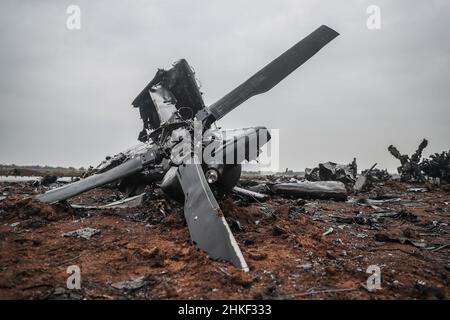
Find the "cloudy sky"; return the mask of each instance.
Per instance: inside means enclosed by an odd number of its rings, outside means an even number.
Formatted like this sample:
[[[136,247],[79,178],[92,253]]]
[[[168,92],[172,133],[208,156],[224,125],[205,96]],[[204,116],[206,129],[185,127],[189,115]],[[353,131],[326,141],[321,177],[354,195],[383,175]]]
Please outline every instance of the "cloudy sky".
[[[327,160],[346,163],[356,156],[362,169],[377,161],[382,169],[396,170],[397,162],[386,151],[388,144],[396,144],[402,153],[412,153],[422,138],[427,137],[431,142],[424,155],[450,148],[450,43],[448,33],[450,29],[450,1],[366,0],[269,0],[212,0],[50,1],[2,1],[0,5],[0,163],[82,166],[95,165],[107,155],[116,153],[136,143],[141,124],[137,110],[131,107],[131,102],[152,77],[158,67],[169,68],[172,62],[184,57],[193,66],[202,85],[205,102],[210,105],[320,25],[326,24],[342,34],[270,92],[253,98],[221,120],[219,125],[230,128],[260,125],[280,129],[280,166],[301,170]],[[81,7],[81,30],[68,30],[66,9],[71,3]],[[366,25],[368,5],[378,5],[381,9],[381,30],[369,30]]]

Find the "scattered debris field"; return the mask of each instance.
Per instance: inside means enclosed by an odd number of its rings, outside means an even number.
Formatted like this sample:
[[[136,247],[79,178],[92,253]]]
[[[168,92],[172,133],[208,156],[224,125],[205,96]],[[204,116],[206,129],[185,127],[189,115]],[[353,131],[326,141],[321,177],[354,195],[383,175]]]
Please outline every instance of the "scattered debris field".
[[[273,195],[264,201],[235,193],[220,201],[220,205],[250,268],[250,272],[246,273],[225,262],[214,261],[192,244],[183,214],[183,206],[168,198],[157,188],[147,188],[141,204],[122,208],[93,208],[120,199],[124,196],[114,188],[104,187],[93,190],[71,199],[69,203],[87,206],[74,209],[67,203],[43,204],[32,197],[45,191],[45,186],[33,186],[30,182],[0,183],[0,299],[449,299],[450,247],[449,226],[450,194],[446,185],[437,186],[426,183],[408,183],[397,181],[388,181],[376,185],[371,191],[350,195],[346,201],[304,199]],[[81,273],[81,290],[66,289],[67,268],[72,265],[80,266]],[[367,288],[368,268],[371,264],[381,268],[381,290],[371,291]],[[238,185],[247,187],[267,177],[243,177]]]

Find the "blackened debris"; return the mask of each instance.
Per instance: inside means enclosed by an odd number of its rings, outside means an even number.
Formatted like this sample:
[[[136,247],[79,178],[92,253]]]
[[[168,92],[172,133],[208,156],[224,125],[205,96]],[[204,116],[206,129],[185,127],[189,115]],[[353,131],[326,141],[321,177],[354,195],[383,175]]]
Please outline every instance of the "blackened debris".
[[[305,178],[310,181],[339,181],[343,183],[348,187],[352,187],[355,182],[356,178],[357,171],[356,158],[350,164],[346,165],[339,164],[332,162],[321,163],[316,167],[312,169],[305,169]]]
[[[400,173],[401,180],[405,182],[410,181],[424,181],[424,176],[421,171],[420,161],[421,159],[423,150],[427,147],[428,143],[427,139],[423,139],[415,153],[410,157],[406,154],[401,154],[397,148],[392,145],[388,146],[388,151],[397,159],[401,162],[401,166],[397,168],[399,175]]]
[[[431,155],[429,159],[424,159],[421,164],[421,169],[425,174],[427,176],[433,178],[438,178],[443,181],[450,182],[450,150],[448,151],[444,151],[441,153],[436,153]]]

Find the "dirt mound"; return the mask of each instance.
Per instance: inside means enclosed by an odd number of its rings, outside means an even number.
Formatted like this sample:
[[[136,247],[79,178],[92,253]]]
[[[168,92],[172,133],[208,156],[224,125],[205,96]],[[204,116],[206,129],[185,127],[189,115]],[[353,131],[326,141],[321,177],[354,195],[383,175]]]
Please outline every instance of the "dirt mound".
[[[22,198],[11,196],[3,200],[0,206],[0,208],[3,212],[2,219],[10,220],[16,218],[24,220],[29,219],[39,219],[47,221],[56,221],[71,215],[76,215],[76,212],[69,205],[64,203],[50,204],[43,203],[36,199],[31,197],[27,198]]]

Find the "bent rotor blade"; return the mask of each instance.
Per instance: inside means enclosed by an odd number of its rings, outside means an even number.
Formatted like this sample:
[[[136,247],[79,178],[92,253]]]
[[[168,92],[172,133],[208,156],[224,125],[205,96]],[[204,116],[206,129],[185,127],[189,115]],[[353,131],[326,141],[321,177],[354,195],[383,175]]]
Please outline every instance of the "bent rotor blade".
[[[321,26],[270,63],[246,81],[209,107],[209,113],[213,115],[216,121],[218,120],[251,97],[265,92],[271,89],[291,73],[314,55],[323,47],[339,35],[336,31],[324,25]]]
[[[223,159],[224,163],[229,164],[237,164],[241,163],[245,160],[250,161],[255,160],[258,158],[260,150],[271,138],[270,132],[264,127],[260,126],[258,127],[254,127],[239,129],[240,132],[230,138],[225,140],[223,144],[219,146],[215,152],[219,159]]]
[[[92,189],[112,182],[143,170],[144,165],[154,160],[156,154],[152,149],[146,153],[132,158],[121,164],[105,172],[93,175],[86,178],[64,186],[62,187],[51,190],[37,197],[37,199],[43,202],[51,203],[67,199]]]
[[[178,168],[177,175],[182,187],[185,197],[184,213],[192,240],[196,243],[197,247],[205,251],[211,258],[224,260],[228,261],[245,272],[249,271],[247,264],[235,239],[211,190],[205,178],[201,165],[197,164],[183,164]]]

